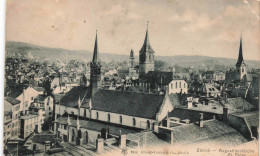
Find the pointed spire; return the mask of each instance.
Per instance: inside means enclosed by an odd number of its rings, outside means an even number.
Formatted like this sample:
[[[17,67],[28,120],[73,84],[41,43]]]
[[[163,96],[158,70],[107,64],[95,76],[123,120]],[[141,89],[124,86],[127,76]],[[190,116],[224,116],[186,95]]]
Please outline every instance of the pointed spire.
[[[69,115],[68,114],[67,123],[69,125],[71,125],[71,123]]]
[[[238,67],[240,67],[243,62],[244,64],[243,55],[242,42],[242,36],[241,34],[240,41],[239,54],[238,59],[236,65]]]
[[[98,48],[97,35],[97,29],[96,31],[96,36],[94,50],[93,58],[92,62],[99,62],[99,57]]]
[[[79,117],[77,117],[77,130],[81,129],[80,128]]]
[[[151,46],[149,40],[149,36],[148,29],[149,21],[147,21],[147,28],[145,38],[144,43],[140,51],[141,52],[145,52],[154,53],[154,51]]]
[[[131,48],[130,54],[130,58],[133,58],[134,56],[134,52]]]
[[[80,97],[79,95],[78,104],[78,108],[82,107],[81,106],[81,102]]]

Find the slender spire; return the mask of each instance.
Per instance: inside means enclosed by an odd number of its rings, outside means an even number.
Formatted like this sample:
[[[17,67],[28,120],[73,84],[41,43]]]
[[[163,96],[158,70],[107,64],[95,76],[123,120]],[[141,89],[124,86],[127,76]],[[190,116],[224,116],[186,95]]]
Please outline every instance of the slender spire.
[[[149,21],[147,21],[147,28],[145,38],[144,43],[140,51],[141,52],[147,52],[154,53],[154,51],[151,46],[149,40],[149,35],[148,31]]]
[[[240,40],[239,54],[238,59],[236,65],[238,67],[240,67],[243,62],[244,65],[243,55],[242,42],[242,34]]]
[[[97,35],[97,29],[96,31],[96,36],[94,50],[93,58],[92,62],[99,62],[99,57],[98,48]]]

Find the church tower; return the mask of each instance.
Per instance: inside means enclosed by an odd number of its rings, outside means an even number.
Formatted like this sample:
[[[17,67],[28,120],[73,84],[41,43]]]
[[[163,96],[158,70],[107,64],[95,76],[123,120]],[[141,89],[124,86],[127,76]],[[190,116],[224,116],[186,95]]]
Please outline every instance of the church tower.
[[[99,57],[98,49],[97,34],[97,30],[96,32],[96,36],[94,50],[92,62],[90,64],[91,69],[90,74],[90,85],[91,93],[91,97],[95,96],[94,95],[101,86],[101,65]]]
[[[146,34],[145,38],[144,43],[140,51],[139,52],[139,77],[141,78],[145,76],[149,71],[154,71],[154,53],[155,53],[151,46],[149,41],[148,26],[148,21],[147,23],[147,27]]]
[[[130,77],[134,76],[135,72],[134,67],[134,58],[135,60],[134,56],[134,52],[132,49],[130,52],[129,65],[129,75]]]
[[[246,69],[246,64],[244,62],[243,57],[242,42],[242,38],[241,36],[240,41],[239,54],[238,59],[236,65],[236,79],[238,80],[242,80],[242,78],[245,77],[243,76],[247,74]]]

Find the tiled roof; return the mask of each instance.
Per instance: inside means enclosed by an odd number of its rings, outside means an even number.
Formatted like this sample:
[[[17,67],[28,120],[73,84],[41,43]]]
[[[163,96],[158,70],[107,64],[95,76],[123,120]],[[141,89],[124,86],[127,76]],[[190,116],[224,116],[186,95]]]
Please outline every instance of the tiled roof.
[[[178,94],[168,94],[169,98],[171,102],[174,107],[179,106],[181,106],[180,97]]]
[[[81,104],[82,106],[87,100],[90,96],[90,91],[88,87],[84,86],[78,86],[73,88],[65,95],[65,96],[60,99],[60,104],[68,107],[77,107],[78,105],[78,101],[80,96]]]
[[[245,111],[246,110],[250,110],[254,108],[254,106],[246,101],[246,100],[241,97],[238,97],[234,98],[228,98],[223,102],[225,102],[224,105],[232,110],[236,110],[236,109]]]
[[[5,100],[12,104],[13,105],[15,105],[21,103],[21,101],[10,97],[5,97]]]
[[[202,128],[197,125],[193,124],[185,125],[187,126],[182,126],[174,127],[173,130],[173,143],[176,144],[181,144],[186,145],[188,144],[208,142],[209,143],[217,143],[221,144],[225,146],[232,146],[241,144],[248,141],[247,140],[247,139],[242,136],[239,132],[227,125],[217,120],[212,120],[210,121],[205,121]],[[169,136],[167,137],[170,138],[170,133],[165,133]]]
[[[39,95],[35,97],[35,101],[43,101],[49,96],[45,95]]]
[[[199,121],[201,116],[199,111],[195,111],[187,109],[177,108],[175,109],[171,112],[170,112],[168,116],[171,117],[176,117],[180,119],[181,120],[189,119],[191,123],[193,123]],[[209,113],[204,113],[203,117],[205,121],[206,120],[214,118],[213,117],[213,115]]]
[[[103,111],[116,113],[121,114],[152,119],[155,119],[156,114],[162,103],[164,98],[164,96],[155,94],[135,93],[136,92],[115,91],[109,90],[99,90],[94,96],[92,99],[92,103],[93,109]]]
[[[250,128],[252,127],[250,126],[255,126],[259,127],[259,111],[249,111],[251,112],[236,113],[234,115],[245,118]]]
[[[25,120],[38,117],[38,115],[30,114],[26,115],[20,117],[21,119],[25,119]]]
[[[101,131],[101,129],[106,128],[104,129],[109,129],[109,133],[115,135],[120,135],[120,130],[121,132],[121,134],[125,134],[132,133],[140,132],[140,129],[137,129],[125,127],[120,125],[116,125],[114,124],[97,121],[89,120],[85,120],[79,119],[79,123],[81,128],[85,128],[91,130],[97,131]],[[62,124],[67,124],[67,117],[59,117],[55,122]],[[77,120],[71,117],[70,118],[71,126],[76,127],[77,127]]]

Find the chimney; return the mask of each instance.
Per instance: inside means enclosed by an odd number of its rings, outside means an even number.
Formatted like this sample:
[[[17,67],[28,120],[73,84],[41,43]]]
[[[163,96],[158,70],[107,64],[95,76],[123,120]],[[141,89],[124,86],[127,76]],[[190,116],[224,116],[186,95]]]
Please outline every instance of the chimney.
[[[222,118],[223,122],[228,122],[228,118],[229,110],[227,107],[223,107],[223,117]]]
[[[192,108],[193,106],[193,105],[192,101],[188,101],[187,106],[187,108]]]
[[[96,151],[99,153],[103,151],[104,149],[104,139],[103,138],[100,138],[96,139]]]
[[[200,113],[200,117],[199,124],[200,127],[203,127],[204,114],[202,113]]]
[[[120,135],[120,147],[121,149],[125,149],[126,147],[126,134],[122,135]]]

